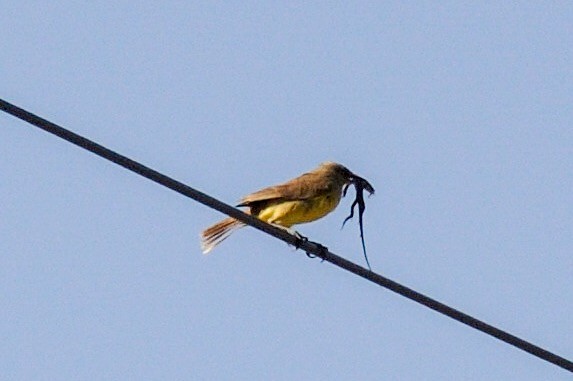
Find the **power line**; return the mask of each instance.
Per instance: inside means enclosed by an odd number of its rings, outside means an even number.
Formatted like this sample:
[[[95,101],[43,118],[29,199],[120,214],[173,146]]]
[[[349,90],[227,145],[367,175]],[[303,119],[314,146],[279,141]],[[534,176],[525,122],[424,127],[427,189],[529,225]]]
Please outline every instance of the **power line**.
[[[484,322],[383,276],[370,271],[331,252],[321,245],[311,241],[301,240],[285,231],[262,221],[212,197],[126,157],[88,139],[18,107],[10,103],[0,99],[0,109],[16,117],[117,164],[125,168],[203,204],[219,211],[286,242],[335,265],[449,317],[464,324],[496,338],[504,342],[569,371],[573,373],[573,362],[509,333]]]

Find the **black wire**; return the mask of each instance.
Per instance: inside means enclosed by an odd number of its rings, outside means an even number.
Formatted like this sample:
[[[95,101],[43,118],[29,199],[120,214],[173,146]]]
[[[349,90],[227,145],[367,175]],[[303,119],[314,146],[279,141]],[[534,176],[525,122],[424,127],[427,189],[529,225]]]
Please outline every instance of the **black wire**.
[[[117,153],[107,148],[20,108],[12,104],[0,99],[0,109],[16,117],[96,154],[162,185],[267,233],[337,266],[445,315],[455,320],[478,330],[535,356],[569,371],[573,373],[573,362],[500,329],[484,322],[380,275],[370,271],[328,251],[324,246],[308,240],[302,240],[283,230],[266,223],[212,197]]]

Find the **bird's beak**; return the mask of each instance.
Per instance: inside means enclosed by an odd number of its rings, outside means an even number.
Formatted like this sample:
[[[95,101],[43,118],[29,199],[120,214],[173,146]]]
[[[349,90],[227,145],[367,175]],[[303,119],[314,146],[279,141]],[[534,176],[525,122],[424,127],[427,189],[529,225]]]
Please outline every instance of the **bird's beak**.
[[[354,184],[357,191],[365,190],[371,195],[375,193],[373,186],[365,179],[353,173],[351,173],[343,187],[343,198],[347,192],[350,185]]]
[[[352,183],[361,188],[364,189],[371,195],[375,193],[375,190],[371,184],[365,179],[355,174],[352,174],[350,181],[350,183]]]

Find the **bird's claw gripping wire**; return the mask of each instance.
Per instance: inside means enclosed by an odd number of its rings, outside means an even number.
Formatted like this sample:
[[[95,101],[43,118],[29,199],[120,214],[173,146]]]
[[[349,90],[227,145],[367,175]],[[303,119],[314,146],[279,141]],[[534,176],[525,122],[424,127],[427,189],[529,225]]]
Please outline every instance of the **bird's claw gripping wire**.
[[[309,239],[306,237],[297,232],[294,232],[297,234],[294,234],[296,238],[295,247],[296,250],[302,249],[302,246],[307,242],[309,242]],[[311,253],[307,251],[305,251],[306,255],[310,258],[315,258],[316,256]]]
[[[323,262],[326,260],[326,256],[328,252],[328,248],[318,243],[314,242],[313,242],[318,248],[318,250],[319,254],[316,254],[306,253],[309,258],[314,258],[319,257],[321,258],[321,262]]]
[[[295,247],[295,249],[302,249],[302,247],[305,243],[310,242],[316,246],[318,247],[318,252],[321,254],[315,254],[305,250],[305,253],[307,257],[312,258],[320,257],[324,262],[326,255],[328,251],[327,247],[324,246],[318,243],[311,241],[306,237],[301,235],[297,232],[294,234],[296,238]]]
[[[297,250],[301,249],[304,244],[305,243],[309,241],[307,237],[300,235],[297,231],[296,234],[292,234],[295,236],[295,243],[294,245],[296,250]]]

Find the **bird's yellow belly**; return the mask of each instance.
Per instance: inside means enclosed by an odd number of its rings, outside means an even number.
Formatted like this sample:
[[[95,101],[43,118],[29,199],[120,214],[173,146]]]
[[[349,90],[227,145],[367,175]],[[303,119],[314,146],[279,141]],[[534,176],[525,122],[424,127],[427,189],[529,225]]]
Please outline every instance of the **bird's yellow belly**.
[[[323,217],[336,208],[340,200],[340,194],[329,194],[306,200],[286,201],[271,205],[261,210],[257,217],[266,222],[283,226],[289,228],[294,225],[310,222]]]

